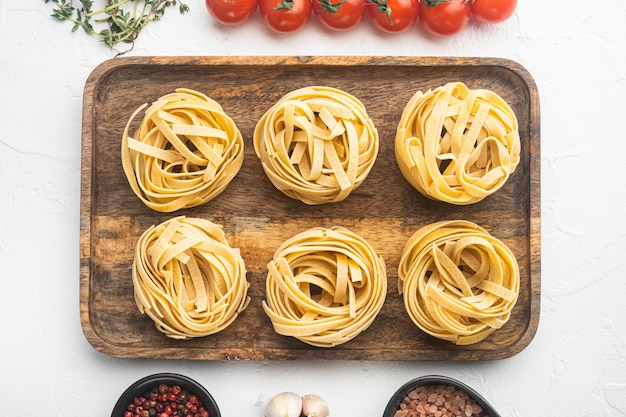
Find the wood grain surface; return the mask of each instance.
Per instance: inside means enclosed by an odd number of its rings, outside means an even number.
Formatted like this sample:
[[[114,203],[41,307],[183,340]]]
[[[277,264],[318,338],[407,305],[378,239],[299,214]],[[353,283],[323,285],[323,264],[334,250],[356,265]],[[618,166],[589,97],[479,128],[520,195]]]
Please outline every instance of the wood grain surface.
[[[487,360],[507,358],[520,352],[532,341],[539,323],[540,289],[540,116],[538,92],[531,76],[521,65],[509,60],[486,58],[387,57],[277,57],[121,57],[104,62],[91,73],[84,88],[80,241],[80,318],[85,337],[96,350],[115,357],[211,360],[240,359],[263,360]],[[494,90],[510,104],[518,118],[522,143],[521,163],[501,191],[472,206],[455,206],[425,199],[402,177],[395,161],[393,141],[403,107],[415,91],[437,87],[451,81],[462,81],[470,87]],[[403,245],[420,226],[443,219],[466,219],[481,225],[512,248],[521,268],[521,286],[519,300],[508,323],[481,342],[470,346],[459,346],[427,336],[410,321],[397,290],[397,268]],[[371,327],[348,343],[332,348],[317,348],[275,333],[260,304],[264,298],[266,267],[277,247],[287,238],[310,227],[342,225],[366,238],[386,261],[389,285],[385,304]],[[245,143],[245,157],[242,169],[222,195],[202,206],[169,214],[151,211],[132,192],[121,168],[120,147],[122,132],[132,112],[143,103],[149,103],[180,86],[201,91],[219,102],[241,130]],[[215,335],[184,341],[171,340],[156,330],[150,318],[140,314],[134,301],[130,272],[136,240],[145,229],[180,214],[202,217],[223,225],[231,246],[240,247],[249,274],[251,303],[230,327]],[[285,93],[307,85],[325,85],[345,90],[361,100],[378,129],[381,143],[378,158],[365,183],[343,202],[310,207],[277,191],[266,177],[252,147],[252,133],[259,117]]]

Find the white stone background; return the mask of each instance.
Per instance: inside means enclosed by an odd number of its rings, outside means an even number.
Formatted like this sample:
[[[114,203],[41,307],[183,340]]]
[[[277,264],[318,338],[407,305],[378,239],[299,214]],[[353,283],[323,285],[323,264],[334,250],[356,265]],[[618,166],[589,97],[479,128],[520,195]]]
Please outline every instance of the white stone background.
[[[520,354],[497,362],[369,362],[365,361],[279,362],[121,360],[96,353],[83,336],[78,315],[81,110],[84,83],[92,70],[115,53],[81,32],[70,33],[70,25],[50,18],[52,5],[39,0],[0,0],[0,321],[0,393],[3,415],[107,416],[120,393],[133,381],[153,372],[170,371],[186,374],[204,383],[215,396],[225,417],[262,416],[262,402],[281,390],[318,393],[329,401],[333,416],[380,416],[389,397],[401,384],[417,376],[435,373],[456,377],[482,393],[503,416],[626,416],[626,147],[626,2],[590,0],[521,1],[513,18],[502,24],[489,27],[472,23],[463,33],[450,38],[435,38],[416,28],[400,35],[383,35],[367,22],[349,33],[330,33],[314,23],[296,35],[272,36],[257,15],[240,28],[221,27],[210,18],[202,0],[188,0],[191,12],[183,16],[171,8],[163,21],[149,25],[129,55],[397,55],[502,57],[518,61],[530,71],[538,86],[541,102],[542,272],[541,320],[534,340]]]

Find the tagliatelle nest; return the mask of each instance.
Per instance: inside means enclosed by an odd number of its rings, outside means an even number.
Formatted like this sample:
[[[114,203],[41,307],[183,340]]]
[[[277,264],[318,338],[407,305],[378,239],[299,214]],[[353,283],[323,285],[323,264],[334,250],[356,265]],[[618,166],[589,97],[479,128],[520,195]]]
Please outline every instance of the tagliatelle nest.
[[[133,191],[148,207],[161,212],[170,212],[203,204],[218,196],[234,178],[242,166],[244,145],[242,135],[232,119],[227,115],[219,104],[202,93],[187,89],[178,89],[173,93],[164,95],[147,108],[139,127],[132,137],[129,133],[130,125],[136,115],[148,105],[141,105],[130,118],[123,134],[121,152],[123,169]]]
[[[330,229],[322,228],[313,228],[298,234],[284,242],[276,251],[272,260],[269,264],[266,285],[266,298],[263,302],[263,308],[271,320],[275,331],[281,335],[293,337],[313,346],[332,347],[349,341],[369,327],[382,307],[386,296],[387,280],[384,261],[364,239],[344,228],[336,227]]]
[[[419,328],[432,336],[461,345],[473,344],[482,340],[508,321],[519,294],[520,278],[519,268],[515,256],[505,244],[474,223],[463,220],[437,222],[419,229],[409,240],[404,247],[399,265],[399,291],[403,296],[405,307],[410,317]]]
[[[266,112],[258,122],[254,132],[254,147],[266,174],[275,187],[286,195],[310,205],[342,201],[365,180],[377,157],[379,146],[378,133],[364,106],[358,99],[343,91],[330,87],[314,86],[299,89],[288,93]]]
[[[405,107],[397,129],[395,144],[396,159],[403,175],[418,191],[429,198],[457,205],[465,205],[478,202],[500,189],[517,167],[520,159],[520,140],[516,116],[507,103],[494,92],[484,89],[470,90],[462,83],[454,82],[423,93],[418,90]]]
[[[238,249],[230,247],[221,226],[204,219],[180,216],[151,227],[142,234],[137,243],[132,271],[135,299],[139,309],[153,320],[158,330],[171,338],[184,339],[205,336],[216,333],[228,327],[247,306],[249,301],[245,265]]]

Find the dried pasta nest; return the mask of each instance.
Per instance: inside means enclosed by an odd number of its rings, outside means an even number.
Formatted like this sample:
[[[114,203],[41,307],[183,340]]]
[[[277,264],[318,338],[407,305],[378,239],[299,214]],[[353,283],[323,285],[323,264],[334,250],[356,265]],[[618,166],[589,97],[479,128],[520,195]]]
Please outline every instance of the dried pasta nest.
[[[133,191],[148,207],[161,212],[171,212],[204,204],[222,193],[239,171],[243,163],[244,145],[242,136],[234,121],[225,113],[219,103],[203,94],[193,90],[180,88],[174,92],[163,96],[148,107],[134,137],[129,135],[130,125],[140,111],[149,106],[145,103],[132,114],[123,133],[121,153],[124,172]]]
[[[515,256],[505,244],[474,223],[462,220],[439,221],[420,229],[410,238],[403,250],[399,265],[399,291],[403,296],[405,308],[413,322],[421,329],[432,336],[461,345],[468,345],[481,341],[508,321],[518,297],[520,281],[519,269]]]
[[[169,337],[176,339],[185,339],[205,336],[216,333],[228,327],[247,306],[249,301],[245,265],[238,249],[230,247],[221,226],[204,219],[180,216],[150,227],[142,234],[137,243],[132,270],[135,300],[140,311],[148,315],[155,323],[157,329]]]
[[[331,87],[313,86],[299,89],[285,95],[263,115],[257,124],[254,133],[254,147],[266,174],[275,187],[286,195],[310,205],[329,203],[342,201],[365,180],[377,157],[379,146],[378,132],[368,115],[364,106],[357,98],[343,91]]]
[[[494,92],[484,89],[470,90],[463,83],[454,82],[423,93],[419,90],[405,106],[397,130],[395,142],[396,159],[404,177],[424,196],[456,205],[465,205],[478,202],[500,189],[517,167],[520,157],[520,141],[517,118],[507,103]]]
[[[349,341],[369,327],[374,320],[384,303],[387,287],[385,263],[368,242],[356,234],[342,227],[327,228],[311,228],[285,241],[276,251],[272,260],[268,265],[268,273],[266,283],[266,298],[263,302],[263,308],[271,320],[276,333],[286,336],[290,336],[317,347],[332,347]]]

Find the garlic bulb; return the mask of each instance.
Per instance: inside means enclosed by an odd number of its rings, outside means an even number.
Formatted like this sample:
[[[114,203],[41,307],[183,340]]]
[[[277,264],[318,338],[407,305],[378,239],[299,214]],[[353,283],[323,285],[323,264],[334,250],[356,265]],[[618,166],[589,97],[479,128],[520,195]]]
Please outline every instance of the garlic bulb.
[[[305,417],[329,417],[329,408],[327,403],[319,396],[310,394],[302,397],[302,411]]]
[[[265,410],[264,417],[301,417],[302,405],[303,401],[301,396],[292,392],[284,392],[274,396],[267,404]]]

